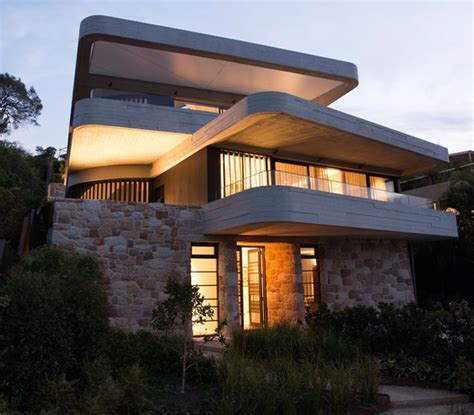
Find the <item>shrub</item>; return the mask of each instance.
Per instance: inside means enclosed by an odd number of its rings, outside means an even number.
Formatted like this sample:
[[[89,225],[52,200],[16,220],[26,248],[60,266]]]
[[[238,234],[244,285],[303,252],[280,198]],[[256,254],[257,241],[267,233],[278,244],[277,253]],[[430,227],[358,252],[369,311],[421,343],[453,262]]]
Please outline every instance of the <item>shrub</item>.
[[[107,330],[106,310],[107,306],[105,294],[101,284],[101,272],[97,261],[92,257],[69,254],[55,248],[43,247],[26,256],[17,267],[13,269],[0,290],[0,295],[9,299],[0,309],[0,336],[5,346],[2,356],[3,365],[2,374],[5,381],[2,387],[5,396],[18,402],[20,408],[28,409],[38,404],[48,381],[57,380],[79,370],[82,361],[87,357],[92,358],[96,354],[101,337]]]
[[[335,312],[329,311],[326,307],[322,307],[320,313],[309,313],[306,320],[313,331],[328,330],[339,334],[345,339],[360,346],[364,351],[380,358],[382,373],[387,376],[410,379],[421,382],[434,382],[472,393],[474,392],[473,384],[466,375],[466,371],[474,366],[474,312],[465,301],[443,305],[438,304],[431,310],[423,309],[413,304],[409,304],[399,308],[381,303],[378,308],[356,306]]]
[[[114,329],[110,329],[101,346],[101,352],[110,362],[114,375],[126,368],[137,365],[150,377],[155,377],[161,375],[169,375],[180,376],[182,368],[180,350],[182,343],[182,337],[162,336],[146,331],[141,331],[134,333],[127,333]],[[190,381],[196,383],[207,383],[216,380],[216,365],[214,359],[206,358],[200,351],[194,350],[191,341],[189,341],[188,350],[190,351],[188,356],[189,366],[188,376]]]

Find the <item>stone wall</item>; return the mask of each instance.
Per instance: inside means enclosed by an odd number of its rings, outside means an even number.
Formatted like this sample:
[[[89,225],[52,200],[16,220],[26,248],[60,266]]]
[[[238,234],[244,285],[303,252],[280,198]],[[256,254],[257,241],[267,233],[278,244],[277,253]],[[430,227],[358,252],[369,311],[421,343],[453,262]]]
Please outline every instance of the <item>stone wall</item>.
[[[407,242],[396,240],[374,240],[332,239],[320,244],[320,253],[322,292],[323,299],[332,309],[337,310],[349,306],[360,305],[377,306],[381,301],[400,305],[415,301]]]
[[[274,242],[265,244],[265,259],[267,306],[267,316],[269,327],[281,321],[296,322],[304,322],[304,309],[303,286],[302,280],[300,258],[296,251],[297,245],[293,243],[288,243]]]
[[[204,237],[202,227],[202,210],[198,207],[72,199],[55,199],[54,222],[50,234],[50,242],[72,252],[97,255],[103,266],[107,293],[110,306],[110,321],[112,326],[130,330],[144,329],[150,326],[151,313],[157,302],[164,299],[164,286],[169,278],[185,281],[190,281],[190,251],[192,242],[209,241],[218,243],[219,315],[220,321],[227,320],[229,327],[239,325],[238,289],[236,255],[237,243],[248,243],[237,236]],[[304,243],[315,243],[320,249],[322,299],[333,309],[356,305],[376,305],[380,302],[388,302],[399,305],[414,301],[413,287],[407,245],[405,241],[340,239],[312,240],[305,238]],[[299,322],[304,320],[303,288],[298,238],[259,238],[258,244],[253,238],[249,244],[265,245],[265,262],[268,323],[272,325],[279,321]]]
[[[50,234],[50,242],[72,252],[97,255],[103,265],[107,294],[110,305],[110,322],[112,326],[129,330],[136,330],[149,327],[151,312],[157,301],[164,299],[164,286],[169,278],[184,281],[190,279],[190,242],[202,240],[201,219],[201,212],[199,208],[174,206],[158,204],[127,203],[123,202],[71,199],[60,199],[55,201],[54,216],[54,224]]]

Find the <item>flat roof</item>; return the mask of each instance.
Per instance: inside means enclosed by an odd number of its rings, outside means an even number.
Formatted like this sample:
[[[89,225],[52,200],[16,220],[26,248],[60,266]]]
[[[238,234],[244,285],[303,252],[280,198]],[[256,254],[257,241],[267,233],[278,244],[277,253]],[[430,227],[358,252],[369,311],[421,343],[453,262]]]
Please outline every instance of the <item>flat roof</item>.
[[[286,92],[325,105],[329,104],[348,92],[358,85],[357,67],[351,63],[272,47],[166,27],[103,16],[90,16],[81,22],[75,84],[75,100],[86,97],[76,95],[76,89],[83,85],[91,86],[105,77],[113,80],[128,80],[169,85],[197,90],[222,92],[241,97],[257,92],[268,91]]]

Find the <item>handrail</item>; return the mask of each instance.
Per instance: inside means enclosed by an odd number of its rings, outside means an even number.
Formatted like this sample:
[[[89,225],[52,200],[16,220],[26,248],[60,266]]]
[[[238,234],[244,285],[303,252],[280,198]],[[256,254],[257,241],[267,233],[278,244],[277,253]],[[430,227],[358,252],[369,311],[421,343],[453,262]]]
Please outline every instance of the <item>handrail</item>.
[[[243,178],[221,188],[221,198],[226,197],[239,192],[253,188],[265,186],[288,186],[349,196],[390,203],[396,203],[414,207],[433,208],[433,202],[425,198],[387,191],[380,189],[363,186],[359,186],[337,181],[319,178],[311,176],[295,174],[277,170],[263,171],[247,177]]]

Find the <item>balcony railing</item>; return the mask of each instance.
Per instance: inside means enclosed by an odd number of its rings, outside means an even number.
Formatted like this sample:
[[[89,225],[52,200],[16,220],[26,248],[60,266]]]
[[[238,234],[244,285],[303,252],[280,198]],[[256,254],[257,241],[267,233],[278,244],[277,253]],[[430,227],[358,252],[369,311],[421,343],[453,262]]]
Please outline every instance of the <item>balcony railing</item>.
[[[239,192],[253,188],[265,186],[288,186],[343,195],[356,197],[390,203],[395,203],[413,207],[429,208],[433,208],[433,204],[431,200],[424,198],[386,191],[380,189],[354,185],[341,182],[303,175],[274,170],[275,171],[263,171],[254,175],[243,178],[221,188],[221,193],[220,197],[226,197]]]

